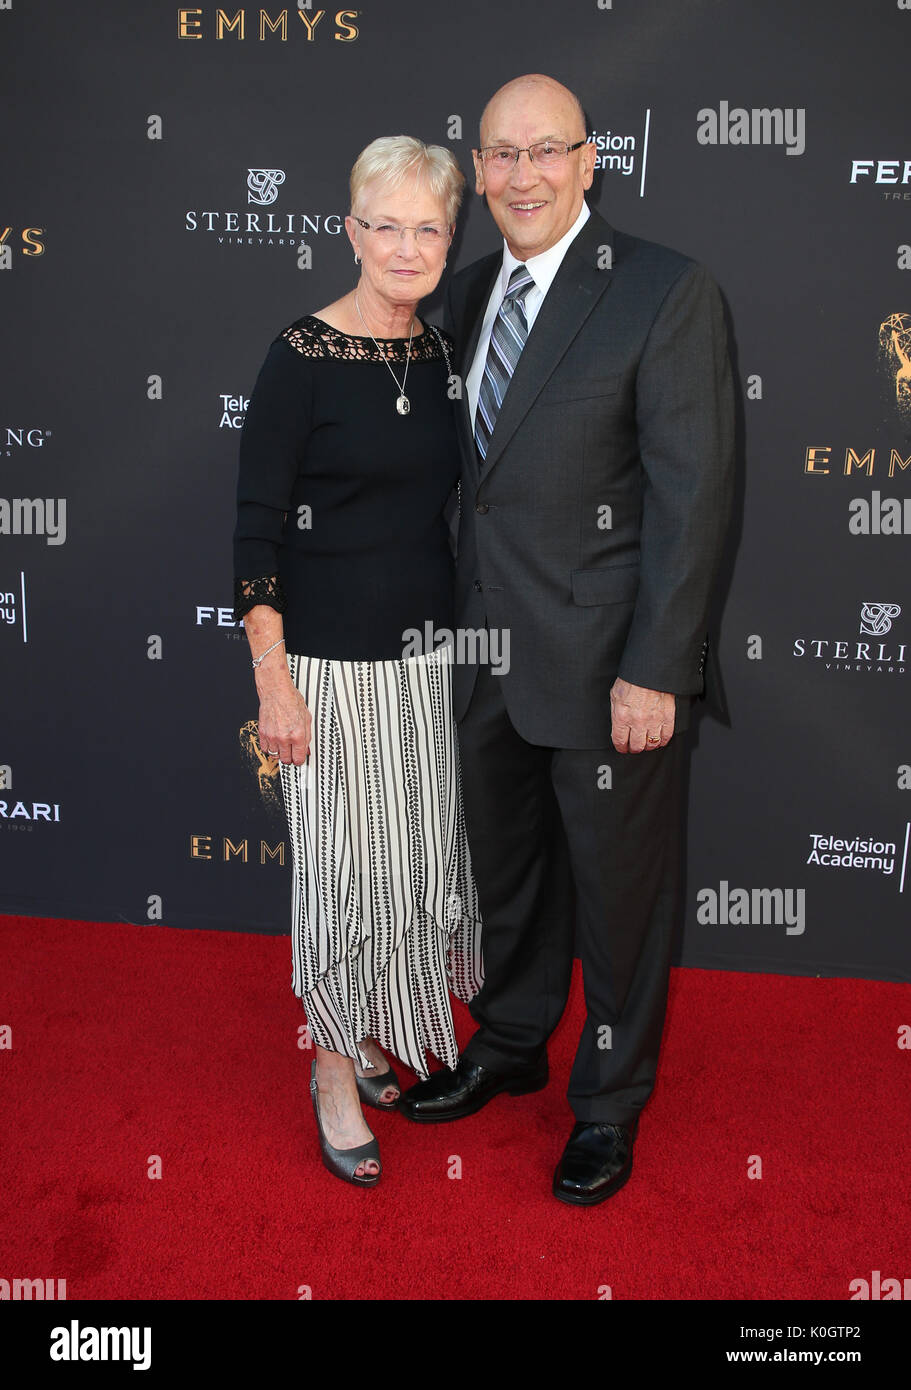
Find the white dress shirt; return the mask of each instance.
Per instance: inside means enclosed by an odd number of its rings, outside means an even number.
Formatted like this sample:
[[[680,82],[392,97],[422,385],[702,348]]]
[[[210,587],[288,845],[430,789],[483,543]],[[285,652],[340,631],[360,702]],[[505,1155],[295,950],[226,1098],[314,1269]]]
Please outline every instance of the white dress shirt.
[[[472,430],[474,426],[478,397],[486,363],[493,324],[507,290],[509,281],[517,266],[524,264],[535,282],[524,297],[524,306],[529,333],[545,296],[553,281],[568,248],[591,214],[585,200],[575,222],[559,241],[546,251],[523,262],[514,258],[504,239],[502,267],[489,298],[476,351],[466,379],[466,386]]]

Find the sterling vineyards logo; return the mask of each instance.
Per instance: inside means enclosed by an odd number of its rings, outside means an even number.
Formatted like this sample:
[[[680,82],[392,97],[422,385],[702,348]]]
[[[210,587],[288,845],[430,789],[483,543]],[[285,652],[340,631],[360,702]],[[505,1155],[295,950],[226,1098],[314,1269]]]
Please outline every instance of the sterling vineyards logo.
[[[250,169],[248,173],[247,186],[248,190],[247,201],[251,203],[256,203],[262,206],[268,206],[277,200],[279,186],[285,182],[286,175],[284,171],[279,169]]]
[[[874,640],[860,640],[839,636],[826,638],[801,636],[794,638],[792,657],[823,663],[823,669],[832,672],[857,672],[865,674],[905,675],[908,643],[898,642],[891,636],[893,624],[903,611],[897,603],[868,601],[861,604],[859,630],[860,636]]]
[[[901,614],[901,607],[896,604],[870,603],[863,603],[861,611],[860,633],[878,637],[883,636],[891,631],[892,621]]]
[[[7,426],[0,433],[0,454],[4,454],[8,457],[23,456],[28,450],[41,449],[52,434],[52,430],[33,427],[20,426]]]
[[[280,189],[287,181],[286,171],[273,167],[247,168],[246,185],[246,203],[258,210],[211,210],[189,209],[185,215],[185,230],[189,232],[203,231],[214,235],[219,244],[243,246],[270,246],[299,247],[304,236],[338,236],[344,228],[343,215],[338,213],[262,211],[258,209],[273,209],[278,202]]]

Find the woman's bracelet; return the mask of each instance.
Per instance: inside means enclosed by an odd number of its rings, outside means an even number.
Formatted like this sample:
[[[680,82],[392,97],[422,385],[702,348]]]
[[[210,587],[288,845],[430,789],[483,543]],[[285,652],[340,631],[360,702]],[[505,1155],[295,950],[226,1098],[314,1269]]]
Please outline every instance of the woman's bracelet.
[[[275,643],[264,651],[259,657],[252,659],[252,665],[254,669],[258,667],[267,655],[283,643],[285,639],[281,638]]]

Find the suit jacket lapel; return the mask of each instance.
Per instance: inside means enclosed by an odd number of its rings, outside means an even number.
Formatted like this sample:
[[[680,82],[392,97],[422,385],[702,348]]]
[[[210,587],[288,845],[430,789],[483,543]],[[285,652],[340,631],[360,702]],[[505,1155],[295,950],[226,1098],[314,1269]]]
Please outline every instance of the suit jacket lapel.
[[[483,468],[483,478],[487,477],[548,379],[600,298],[608,290],[613,270],[599,267],[604,246],[612,248],[608,264],[612,266],[613,230],[599,214],[592,212],[579,234],[569,246],[557,273],[541,305],[509,386],[492,434]]]

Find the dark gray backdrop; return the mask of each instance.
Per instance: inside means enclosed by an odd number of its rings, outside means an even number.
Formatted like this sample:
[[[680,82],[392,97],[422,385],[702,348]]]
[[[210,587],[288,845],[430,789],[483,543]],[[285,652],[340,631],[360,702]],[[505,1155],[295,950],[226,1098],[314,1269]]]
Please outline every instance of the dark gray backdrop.
[[[729,305],[741,400],[742,481],[719,638],[732,725],[700,720],[693,742],[683,964],[909,979],[907,839],[911,814],[907,655],[911,648],[907,534],[851,534],[850,511],[910,496],[911,394],[900,395],[902,354],[911,349],[911,170],[906,94],[911,11],[897,0],[628,0],[488,5],[366,0],[358,10],[264,7],[287,31],[260,30],[260,6],[223,6],[245,26],[219,35],[217,5],[0,0],[3,112],[0,186],[0,911],[273,932],[287,930],[290,885],[282,815],[244,756],[238,731],[257,711],[243,630],[218,622],[231,604],[230,544],[240,408],[270,341],[285,324],[341,294],[353,283],[354,264],[342,227],[350,165],[369,139],[401,131],[451,146],[468,174],[481,106],[499,84],[524,71],[548,71],[580,93],[593,130],[627,164],[598,170],[592,200],[615,226],[677,247],[710,267]],[[450,269],[494,248],[497,238],[485,206],[469,192]],[[735,108],[781,112],[779,141],[739,143]],[[284,173],[270,207],[248,202],[251,169]],[[736,888],[750,892],[748,921],[703,920]],[[291,234],[237,241],[249,211]],[[815,845],[820,856],[851,855],[861,863],[808,862]],[[894,314],[899,348],[879,332]],[[312,268],[298,265],[300,243],[311,248]],[[867,461],[846,472],[846,450]]]

